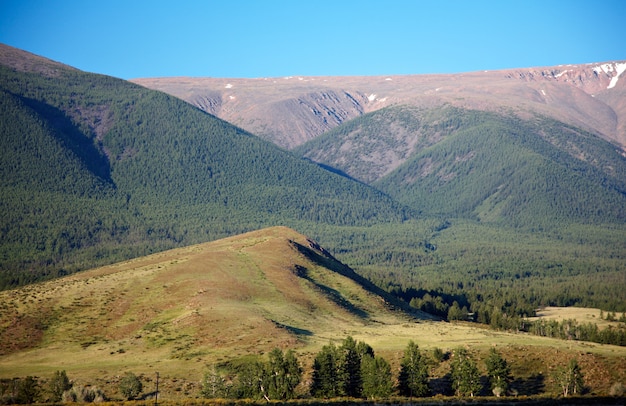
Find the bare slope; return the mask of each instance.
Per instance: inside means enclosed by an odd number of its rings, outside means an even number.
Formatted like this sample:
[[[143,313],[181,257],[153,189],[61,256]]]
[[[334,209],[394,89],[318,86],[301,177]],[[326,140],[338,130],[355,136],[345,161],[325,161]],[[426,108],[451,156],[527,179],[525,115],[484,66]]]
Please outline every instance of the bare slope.
[[[426,107],[438,106],[447,103],[460,107],[492,111],[504,108],[512,108],[522,115],[529,111],[538,112],[569,124],[582,127],[626,147],[626,76],[624,72],[626,65],[623,61],[590,64],[463,73],[459,74],[361,77],[298,77],[242,79],[196,78],[157,78],[135,79],[134,82],[150,88],[163,91],[188,101],[204,110],[265,138],[283,147],[291,149],[361,114],[396,104],[405,104]]]

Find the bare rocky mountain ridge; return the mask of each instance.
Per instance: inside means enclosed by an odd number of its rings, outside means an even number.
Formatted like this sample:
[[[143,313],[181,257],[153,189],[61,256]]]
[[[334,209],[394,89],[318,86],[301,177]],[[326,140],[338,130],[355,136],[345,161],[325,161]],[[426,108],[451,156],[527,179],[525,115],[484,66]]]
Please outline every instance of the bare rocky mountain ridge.
[[[626,149],[626,61],[610,62],[450,74],[355,77],[294,77],[246,79],[177,77],[136,79],[132,82],[179,97],[207,112],[241,127],[284,148],[292,149],[353,118],[391,105],[411,105],[428,108],[447,104],[459,107],[491,111],[512,111],[521,116],[537,113],[580,127]]]

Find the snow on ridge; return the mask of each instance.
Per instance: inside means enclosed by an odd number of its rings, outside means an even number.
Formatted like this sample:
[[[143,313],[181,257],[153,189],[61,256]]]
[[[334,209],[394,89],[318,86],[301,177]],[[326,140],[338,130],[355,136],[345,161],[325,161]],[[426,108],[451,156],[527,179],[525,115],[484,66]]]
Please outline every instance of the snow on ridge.
[[[372,95],[371,93],[368,97],[368,99],[370,102],[375,100],[377,95],[372,93]]]
[[[229,89],[233,87],[233,85],[229,83],[224,86],[226,87],[224,88]]]
[[[616,85],[619,78],[621,74],[625,71],[626,71],[626,63],[616,63],[615,65],[615,69],[617,74],[611,80],[607,88],[608,89],[612,88]]]
[[[571,70],[565,70],[555,75],[555,78],[558,78],[570,71]]]
[[[599,65],[593,68],[593,71],[597,73],[599,73],[603,72],[609,74],[607,73],[613,72],[613,65],[608,63],[604,63],[606,64]]]
[[[608,84],[607,89],[613,88],[617,83],[621,74],[626,70],[626,62],[614,62],[610,63],[606,63],[597,65],[593,68],[593,72],[597,74],[603,73],[612,75],[609,85]],[[616,73],[613,75],[611,74]]]

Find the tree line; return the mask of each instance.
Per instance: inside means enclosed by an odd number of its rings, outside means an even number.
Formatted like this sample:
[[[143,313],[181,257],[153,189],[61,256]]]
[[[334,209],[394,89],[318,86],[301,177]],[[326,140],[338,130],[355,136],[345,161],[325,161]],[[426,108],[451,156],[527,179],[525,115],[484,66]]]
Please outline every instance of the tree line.
[[[420,398],[441,394],[459,397],[525,395],[512,387],[514,382],[510,363],[493,347],[482,360],[483,369],[467,347],[459,347],[448,353],[436,347],[429,353],[423,352],[415,341],[409,341],[403,352],[398,373],[394,373],[389,362],[383,357],[376,354],[371,346],[348,336],[338,345],[329,342],[315,355],[309,376],[294,351],[275,348],[265,356],[218,368],[214,365],[206,371],[200,383],[199,397],[206,399],[245,399],[269,401],[296,399],[332,399],[341,398],[383,400],[391,397]],[[85,403],[119,399],[129,400],[144,399],[159,393],[145,394],[141,377],[129,371],[117,380],[118,395],[108,394],[96,386],[82,386],[70,380],[65,371],[56,371],[49,380],[31,377],[0,380],[0,404],[28,404],[40,402],[78,402]],[[551,376],[562,396],[579,395],[586,391],[583,372],[576,358],[571,358],[567,364],[554,367]],[[449,372],[435,384],[429,370],[447,361]],[[620,396],[624,394],[624,388],[614,385],[610,394]],[[311,377],[304,382],[304,375]]]
[[[331,343],[323,347],[314,357],[310,381],[302,382],[303,370],[292,350],[284,352],[277,348],[271,351],[267,361],[257,361],[245,363],[221,372],[214,365],[203,377],[200,394],[204,398],[251,399],[272,401],[299,398],[330,399],[337,398],[370,399],[384,399],[394,396],[412,398],[431,396],[435,394],[429,373],[434,364],[449,361],[449,372],[445,378],[444,394],[462,397],[471,397],[488,394],[500,397],[511,393],[512,374],[510,365],[500,353],[492,347],[483,362],[487,380],[484,380],[477,362],[468,349],[460,347],[448,354],[435,347],[430,355],[423,352],[415,342],[410,341],[405,348],[397,376],[393,373],[390,363],[383,357],[376,354],[371,346],[348,336],[338,345]],[[580,394],[585,390],[583,376],[576,359],[572,359],[568,365],[557,369],[553,378],[563,386],[563,395]],[[436,392],[441,394],[440,384]]]

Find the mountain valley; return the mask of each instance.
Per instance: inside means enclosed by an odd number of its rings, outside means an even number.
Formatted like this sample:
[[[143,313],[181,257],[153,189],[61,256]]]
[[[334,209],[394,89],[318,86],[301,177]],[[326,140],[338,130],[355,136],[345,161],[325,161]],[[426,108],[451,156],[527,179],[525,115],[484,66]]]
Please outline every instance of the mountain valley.
[[[605,396],[626,377],[626,324],[619,320],[626,303],[626,62],[613,62],[440,75],[360,77],[298,77],[250,79],[178,78],[119,79],[87,72],[0,44],[0,287],[0,380],[29,376],[48,377],[61,368],[83,385],[98,385],[113,393],[123,373],[135,371],[150,384],[156,371],[162,373],[164,398],[172,401],[198,397],[200,381],[207,370],[264,358],[273,348],[294,349],[309,375],[317,350],[350,336],[372,345],[398,371],[403,349],[411,339],[427,352],[467,347],[477,359],[483,359],[491,347],[500,349],[511,363],[520,394],[552,396],[559,392],[554,369],[576,357],[583,367],[590,396]],[[530,334],[529,321],[547,307],[587,308],[602,316],[600,330],[589,327],[589,315],[581,323],[550,325],[568,340]],[[448,383],[450,358],[430,367],[434,386]],[[587,327],[594,332],[593,339],[578,341]]]

